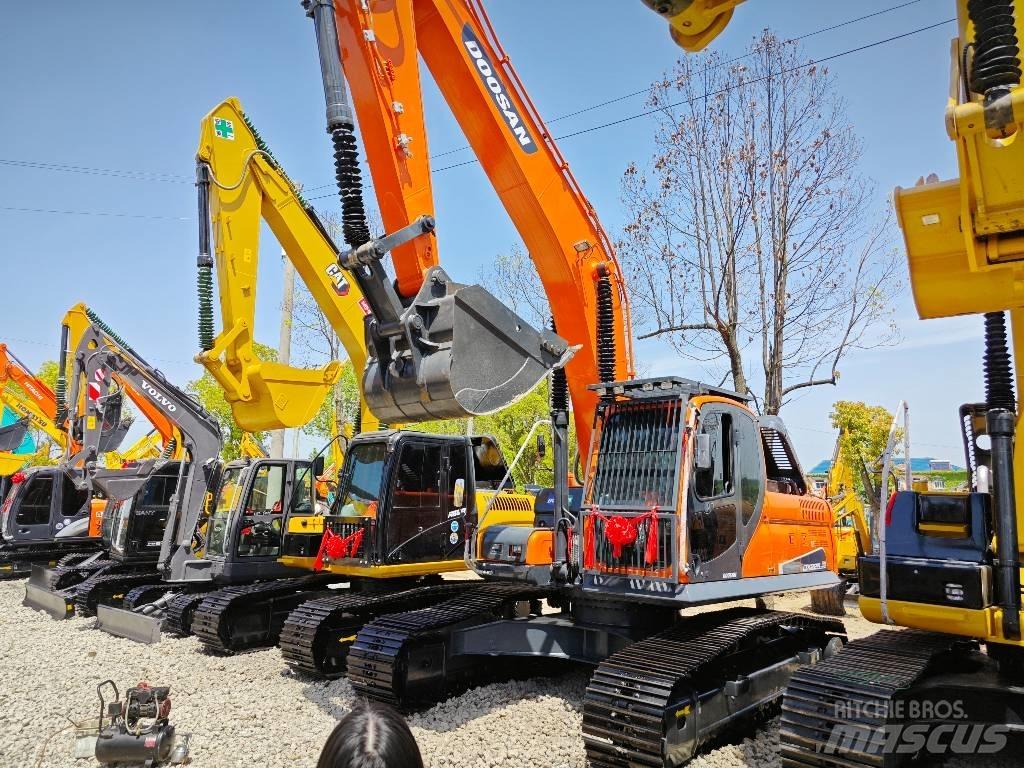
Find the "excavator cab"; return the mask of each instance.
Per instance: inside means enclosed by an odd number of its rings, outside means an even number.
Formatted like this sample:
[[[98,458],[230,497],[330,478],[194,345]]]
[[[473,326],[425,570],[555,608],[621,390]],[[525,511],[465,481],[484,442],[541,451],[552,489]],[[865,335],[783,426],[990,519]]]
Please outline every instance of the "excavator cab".
[[[320,519],[323,533],[312,531],[304,539],[288,535],[289,554],[317,554],[321,569],[340,574],[358,572],[370,566],[381,579],[391,576],[413,577],[464,569],[464,546],[468,533],[476,524],[478,512],[489,504],[502,512],[493,521],[513,519],[523,522],[533,519],[533,499],[527,496],[508,492],[502,486],[508,467],[493,437],[485,436],[468,437],[401,431],[363,433],[354,437],[346,454],[331,514]],[[289,534],[301,532],[301,520],[289,521]]]
[[[205,557],[213,562],[214,579],[221,575],[227,583],[247,581],[288,575],[288,570],[277,562],[282,552],[285,522],[289,513],[310,514],[312,509],[312,464],[308,461],[276,459],[251,459],[230,462],[224,467],[209,521]]]
[[[570,555],[584,591],[646,597],[655,592],[680,603],[691,604],[749,597],[790,589],[808,589],[835,585],[832,516],[826,501],[811,496],[782,421],[776,417],[757,417],[736,393],[673,376],[596,386],[602,398],[595,425],[595,441],[579,514],[568,509],[571,539]],[[545,585],[552,579],[554,524],[492,527],[479,540],[473,567],[482,574]]]
[[[166,523],[179,482],[182,466],[181,462],[167,462],[146,477],[144,483],[131,495],[114,501],[106,513],[104,521],[106,525],[105,544],[112,559],[126,563],[148,561],[155,561],[159,552]],[[185,466],[185,475],[189,471]]]
[[[82,551],[83,546],[92,543],[94,550],[99,548],[100,540],[90,528],[90,514],[94,504],[103,504],[100,493],[77,488],[72,478],[56,467],[32,467],[15,473],[10,480],[11,485],[0,507],[0,536],[5,543],[25,545],[24,551],[16,553],[0,562],[0,577],[10,577],[27,573],[42,551],[51,552],[55,560],[70,550]]]

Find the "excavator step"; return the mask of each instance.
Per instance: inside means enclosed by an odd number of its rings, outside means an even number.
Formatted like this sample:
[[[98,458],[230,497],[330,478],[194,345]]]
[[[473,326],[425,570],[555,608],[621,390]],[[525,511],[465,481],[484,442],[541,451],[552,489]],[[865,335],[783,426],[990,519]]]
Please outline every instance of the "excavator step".
[[[783,768],[857,768],[865,766],[890,768],[906,761],[913,755],[900,755],[887,748],[887,729],[894,721],[890,716],[899,712],[893,701],[935,670],[936,659],[949,652],[958,639],[949,636],[913,630],[886,630],[851,643],[835,656],[818,665],[801,669],[793,677],[786,690],[782,711],[781,752]]]
[[[690,760],[698,751],[727,733],[730,728],[769,717],[777,708],[785,682],[802,663],[816,662],[823,654],[834,651],[845,638],[843,626],[836,620],[744,608],[736,608],[696,615],[646,639],[631,644],[608,657],[596,668],[586,691],[583,716],[583,732],[588,764],[597,768],[631,768],[635,766],[679,766]]]
[[[330,679],[344,676],[349,649],[361,628],[369,621],[383,614],[411,610],[435,604],[480,587],[479,582],[461,582],[455,581],[431,586],[423,586],[395,592],[348,592],[308,601],[300,605],[289,614],[282,628],[280,642],[283,657],[293,669],[313,676]]]
[[[490,663],[490,674],[484,668],[487,659],[460,658],[457,664],[446,658],[445,642],[451,629],[476,623],[483,623],[510,615],[519,602],[542,600],[549,594],[548,590],[528,586],[491,584],[485,585],[436,605],[409,612],[386,615],[367,624],[359,631],[349,650],[347,661],[347,676],[357,693],[407,710],[432,704],[474,684],[488,681],[497,666]]]
[[[75,614],[81,617],[95,616],[98,606],[102,604],[114,607],[120,607],[125,596],[130,590],[141,585],[150,585],[159,583],[159,576],[154,572],[143,572],[141,573],[107,573],[99,575],[77,586],[74,591]]]
[[[194,610],[190,629],[207,648],[226,653],[233,653],[251,648],[272,646],[277,643],[282,626],[287,616],[296,606],[312,598],[317,590],[325,590],[330,584],[345,580],[332,574],[318,574],[294,578],[227,587],[208,593]]]

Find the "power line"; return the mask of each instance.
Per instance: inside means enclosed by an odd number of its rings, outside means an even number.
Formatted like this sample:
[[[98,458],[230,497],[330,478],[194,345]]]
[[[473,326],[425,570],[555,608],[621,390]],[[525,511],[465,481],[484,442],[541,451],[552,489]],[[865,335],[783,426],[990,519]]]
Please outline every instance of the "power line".
[[[742,85],[747,86],[847,56],[904,39],[954,22],[956,18],[950,18],[923,27],[839,52],[738,84],[729,85],[715,91],[708,92],[700,96],[682,100],[640,112],[621,118],[553,137],[556,142],[616,126],[670,109],[703,100],[734,90]],[[137,218],[172,219],[182,221],[190,221],[185,218],[128,214],[12,208],[0,207],[0,210],[85,215],[114,216]],[[479,159],[472,159],[435,169],[434,174],[473,164],[479,164]],[[334,192],[307,198],[311,201],[335,196]],[[322,185],[310,189],[320,189],[331,185]]]
[[[82,211],[74,210],[0,206],[0,211],[71,215],[128,218],[187,222],[193,220],[186,217],[176,217],[156,215],[122,213],[118,212]]]
[[[118,177],[144,181],[194,184],[193,178],[177,174],[137,169],[118,169],[0,158],[0,165],[92,175]],[[811,31],[787,40],[788,44],[832,31],[918,4],[923,0],[910,0],[880,10]],[[546,121],[550,124],[596,110],[650,92],[650,85],[641,89],[561,115]],[[738,62],[752,56],[752,52],[703,68],[700,74]],[[468,144],[457,148],[430,155],[431,160],[471,149]],[[333,182],[306,188],[305,193],[333,187]],[[437,172],[467,165],[470,161],[439,168]],[[312,199],[321,199],[331,195],[322,195]],[[360,160],[361,164],[366,165],[366,160]]]
[[[65,164],[0,158],[0,165],[25,168],[75,173],[89,175],[99,175],[133,179],[144,181],[154,181],[176,183],[194,183],[193,179],[179,175],[154,171],[123,169],[116,169]]]

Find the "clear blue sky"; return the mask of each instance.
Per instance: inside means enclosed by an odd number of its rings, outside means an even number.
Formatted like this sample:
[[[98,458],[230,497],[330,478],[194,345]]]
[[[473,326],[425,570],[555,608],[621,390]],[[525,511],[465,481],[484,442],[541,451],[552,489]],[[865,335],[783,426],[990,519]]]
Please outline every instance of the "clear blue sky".
[[[0,49],[0,286],[0,335],[32,366],[56,356],[59,317],[74,301],[85,300],[171,378],[183,383],[201,372],[191,360],[196,348],[194,266],[196,248],[195,193],[191,182],[199,119],[226,95],[238,96],[291,176],[309,188],[327,184],[333,179],[313,30],[296,0],[153,3],[65,2],[12,4],[5,12],[5,43]],[[669,39],[665,24],[636,0],[517,0],[486,3],[494,25],[528,89],[556,136],[642,112],[643,95],[555,122],[553,118],[642,88],[670,67],[680,52]],[[981,319],[973,318],[918,322],[907,290],[896,310],[905,341],[898,348],[866,352],[843,363],[840,386],[813,390],[783,411],[806,467],[829,455],[833,439],[827,416],[834,399],[857,399],[892,407],[905,396],[913,408],[914,453],[960,460],[956,407],[981,396]],[[877,183],[880,207],[896,184],[911,185],[922,174],[955,175],[955,155],[941,122],[947,91],[949,41],[955,25],[947,25],[828,62],[865,146],[864,172]],[[471,164],[436,174],[441,261],[456,278],[473,281],[482,262],[519,239],[479,168]],[[652,122],[643,117],[559,143],[606,227],[614,233],[624,224],[618,185],[626,164],[649,155]],[[765,26],[791,38],[906,1],[887,0],[838,3],[815,0],[750,0],[715,45],[728,54],[737,53]],[[953,0],[921,0],[897,11],[805,39],[806,53],[819,59],[953,17]],[[280,280],[277,246],[268,239],[262,250],[264,262],[257,336],[275,343]],[[459,129],[430,84],[427,103],[432,155],[465,145]],[[650,372],[700,375],[661,343],[646,343],[638,352]],[[63,164],[141,173],[72,173],[19,166],[8,161]],[[466,150],[436,160],[436,168],[472,157]]]

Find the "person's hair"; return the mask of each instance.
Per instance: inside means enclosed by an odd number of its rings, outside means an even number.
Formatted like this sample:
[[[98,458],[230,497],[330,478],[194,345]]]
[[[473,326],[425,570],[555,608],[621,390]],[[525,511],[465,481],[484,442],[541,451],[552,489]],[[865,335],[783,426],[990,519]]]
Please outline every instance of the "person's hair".
[[[320,755],[316,768],[423,768],[422,758],[417,744],[406,722],[397,711],[383,704],[362,700],[357,702],[352,711],[339,722],[330,735]]]

